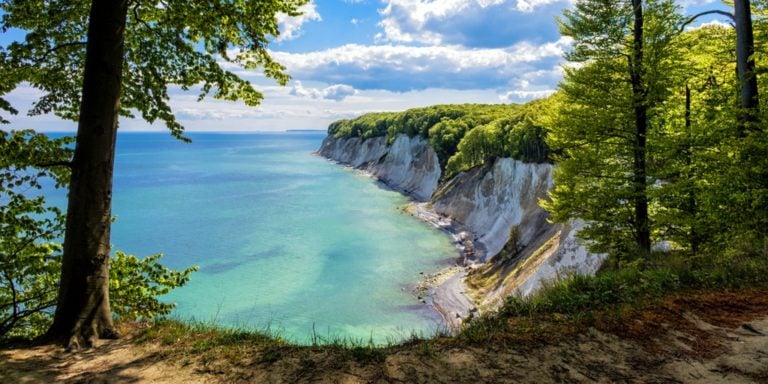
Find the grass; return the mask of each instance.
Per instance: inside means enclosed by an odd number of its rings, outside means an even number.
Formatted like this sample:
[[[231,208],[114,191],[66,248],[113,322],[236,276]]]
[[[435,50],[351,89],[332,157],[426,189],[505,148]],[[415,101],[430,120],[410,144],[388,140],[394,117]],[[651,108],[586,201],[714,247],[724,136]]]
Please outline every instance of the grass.
[[[341,363],[347,361],[362,363],[382,362],[396,349],[405,346],[415,346],[423,357],[434,355],[434,340],[447,337],[447,331],[440,330],[430,337],[414,332],[405,340],[390,339],[383,345],[376,345],[372,336],[367,339],[357,339],[337,335],[323,336],[313,332],[308,345],[299,345],[288,341],[268,327],[264,331],[240,327],[222,327],[214,323],[187,321],[172,319],[157,319],[134,331],[134,340],[139,343],[156,343],[167,347],[165,355],[183,362],[197,357],[205,366],[210,362],[224,359],[237,360],[245,356],[253,356],[252,362],[270,364],[290,358],[300,358],[299,364],[311,364],[301,357],[311,353],[322,353],[331,355]],[[136,323],[126,323],[128,328]]]
[[[639,309],[659,302],[662,298],[700,290],[723,290],[753,288],[763,288],[768,286],[768,258],[759,255],[747,256],[725,256],[718,258],[694,258],[678,253],[655,253],[644,258],[642,263],[637,262],[619,269],[610,260],[596,276],[571,275],[557,281],[547,283],[535,294],[527,297],[509,296],[498,312],[483,315],[465,324],[457,339],[474,344],[482,344],[511,338],[540,338],[555,328],[582,328],[609,317],[614,321],[625,320]]]

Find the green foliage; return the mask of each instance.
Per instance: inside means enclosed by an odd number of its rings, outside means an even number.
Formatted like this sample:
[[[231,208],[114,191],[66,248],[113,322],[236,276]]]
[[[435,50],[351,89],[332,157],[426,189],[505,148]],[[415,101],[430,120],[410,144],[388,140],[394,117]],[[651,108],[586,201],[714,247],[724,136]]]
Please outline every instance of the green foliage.
[[[127,4],[126,25],[120,27],[124,31],[121,93],[117,113],[125,117],[139,116],[150,124],[161,120],[174,136],[183,140],[183,126],[177,121],[169,104],[168,87],[197,92],[199,101],[208,96],[229,101],[240,100],[251,107],[258,104],[264,96],[231,68],[260,69],[283,86],[289,79],[284,67],[272,59],[266,47],[271,39],[279,35],[277,13],[298,16],[297,9],[308,0],[210,1],[163,0],[159,3],[155,1],[132,1]],[[3,203],[0,251],[3,273],[0,294],[0,337],[12,334],[32,336],[49,320],[57,283],[55,277],[60,269],[59,247],[55,242],[61,235],[64,219],[59,209],[46,206],[44,198],[29,192],[42,186],[37,179],[51,178],[57,187],[66,185],[70,166],[89,168],[85,163],[64,164],[71,154],[65,145],[68,141],[53,141],[30,132],[17,134],[0,131],[3,149],[0,167],[0,199]],[[8,0],[0,2],[0,30],[23,32],[25,38],[0,45],[0,123],[8,123],[7,116],[20,112],[3,96],[22,84],[40,90],[42,95],[27,112],[31,115],[53,114],[64,119],[78,120],[80,111],[91,0]],[[154,256],[141,261],[119,253],[115,260],[119,281],[114,281],[117,315],[123,317],[148,317],[169,312],[170,307],[155,300],[154,296],[185,283],[191,270],[176,272],[164,269]],[[84,140],[78,149],[93,145]],[[110,185],[101,185],[102,190],[110,191]],[[115,148],[102,147],[107,154]]]
[[[509,316],[531,315],[538,313],[556,313],[578,315],[589,311],[600,310],[624,304],[637,304],[645,300],[657,298],[678,291],[681,287],[679,276],[668,269],[648,270],[642,271],[634,267],[626,267],[618,270],[602,273],[597,276],[574,275],[557,282],[550,282],[544,285],[538,293],[530,298],[523,298],[516,296],[509,297],[500,313]]]
[[[442,105],[411,109],[400,113],[369,113],[354,119],[336,121],[329,126],[328,133],[334,137],[360,137],[364,139],[386,135],[390,141],[400,134],[422,137],[429,140],[448,176],[483,163],[484,159],[496,157],[510,157],[529,162],[545,162],[548,158],[548,150],[544,141],[545,130],[535,122],[536,114],[542,103],[535,101],[524,105],[480,105],[476,104]]]
[[[0,130],[0,209],[0,339],[17,337],[30,338],[40,335],[49,325],[52,319],[52,309],[56,304],[58,284],[61,271],[60,244],[65,218],[60,209],[47,205],[43,195],[45,188],[62,187],[68,183],[72,138],[53,139],[30,130],[8,132]],[[186,283],[195,267],[180,272],[167,269],[158,262],[159,254],[141,260],[118,251],[111,262],[110,279],[110,298],[114,314],[123,319],[148,318],[169,313],[174,305],[160,302],[157,297]]]
[[[761,108],[759,125],[744,133],[742,129],[738,80],[736,75],[735,32],[731,27],[712,25],[684,32],[674,26],[680,23],[673,6],[665,1],[646,2],[644,74],[648,111],[646,188],[652,238],[691,255],[727,253],[734,249],[748,250],[768,258],[768,134],[765,109]],[[602,1],[582,1],[560,21],[564,34],[574,35],[576,45],[566,58],[581,64],[567,69],[565,81],[540,120],[550,130],[546,140],[555,153],[555,188],[549,201],[542,203],[558,222],[576,217],[587,220],[589,226],[579,234],[589,240],[593,251],[632,255],[635,226],[632,202],[637,195],[632,180],[635,141],[632,137],[632,109],[637,102],[632,95],[627,64],[632,41],[627,4]],[[758,73],[765,70],[764,52],[768,28],[763,14],[765,3],[760,2],[755,14]],[[763,95],[768,89],[761,85]]]
[[[751,249],[767,258],[768,192],[768,162],[768,132],[764,123],[759,124],[759,129],[740,132],[738,89],[735,58],[733,54],[735,34],[731,27],[709,26],[688,32],[680,36],[681,45],[689,54],[680,60],[683,71],[678,71],[678,76],[670,86],[674,92],[664,106],[662,139],[657,145],[654,161],[659,167],[658,177],[663,180],[653,191],[656,202],[655,210],[658,236],[668,239],[678,248],[688,250],[694,255],[701,253],[727,253],[735,249]],[[685,117],[685,87],[690,93],[690,109],[688,118]],[[757,32],[757,42],[765,46],[765,33]],[[763,57],[757,56],[758,69],[765,65]],[[766,121],[763,107],[759,120]],[[760,23],[756,23],[757,31],[764,27]],[[762,93],[768,90],[761,86]]]
[[[116,316],[121,319],[135,320],[140,318],[147,319],[162,315],[167,315],[176,305],[172,303],[163,303],[157,298],[173,289],[185,285],[189,280],[191,273],[197,271],[199,267],[191,267],[179,272],[166,268],[157,261],[163,256],[159,254],[140,259],[132,255],[127,255],[120,251],[116,251],[110,262],[110,276],[109,285],[111,309]]]
[[[308,0],[285,0],[251,1],[244,0],[199,2],[182,0],[164,0],[161,6],[151,1],[136,1],[130,3],[125,31],[125,58],[120,112],[121,116],[132,116],[136,112],[147,122],[162,121],[174,136],[181,137],[184,128],[176,119],[169,104],[168,86],[177,86],[184,90],[197,90],[200,100],[211,94],[215,98],[227,100],[242,100],[248,105],[257,105],[264,96],[248,82],[226,67],[231,65],[248,69],[262,68],[266,76],[284,85],[289,79],[283,67],[272,59],[266,47],[272,37],[278,35],[276,12],[296,16],[298,7]],[[15,28],[27,31],[25,39],[0,48],[0,97],[22,83],[26,83],[42,91],[44,95],[32,105],[31,114],[53,113],[65,119],[76,120],[79,112],[90,0],[62,0],[46,1],[8,0],[0,3],[0,28],[4,31]],[[13,114],[18,112],[5,99],[0,98],[0,110]]]
[[[370,113],[351,120],[341,120],[331,123],[328,129],[328,133],[336,138],[343,137],[360,137],[364,139],[386,135],[388,128],[396,114],[384,112],[385,113]]]
[[[632,6],[627,2],[589,0],[578,2],[574,11],[566,11],[560,22],[561,33],[574,39],[574,47],[565,57],[575,65],[565,66],[565,77],[560,92],[550,104],[541,120],[549,130],[546,141],[555,153],[554,160],[558,165],[554,174],[554,188],[550,193],[550,200],[542,203],[557,222],[579,217],[588,223],[580,236],[590,241],[592,251],[633,255],[643,244],[642,237],[647,228],[637,219],[643,215],[641,202],[649,202],[648,190],[657,170],[654,163],[648,161],[665,123],[660,117],[663,113],[662,103],[668,99],[677,66],[674,60],[680,52],[675,44],[680,17],[671,1],[644,1],[643,55],[641,62],[634,63],[633,19]],[[639,103],[643,105],[648,116],[637,117]],[[635,69],[642,66],[639,76]],[[650,230],[655,228],[651,219]]]
[[[45,200],[39,191],[47,184],[61,186],[67,183],[70,169],[64,165],[72,154],[68,148],[71,138],[52,139],[29,130],[8,132],[0,130],[0,216],[0,337],[36,336],[47,325],[50,315],[47,311],[55,304],[57,283],[60,271],[58,257],[61,247],[57,242],[63,229],[64,216],[60,210],[46,205]]]
[[[535,334],[541,331],[538,327],[541,319],[568,321],[590,321],[601,313],[619,313],[624,309],[641,308],[648,304],[653,304],[665,297],[683,294],[688,291],[701,289],[718,290],[751,288],[768,286],[768,258],[736,250],[728,255],[691,258],[689,254],[678,252],[650,253],[643,263],[622,264],[621,260],[610,258],[605,262],[603,269],[594,276],[570,275],[563,276],[558,280],[546,282],[535,294],[525,297],[517,295],[509,296],[498,312],[486,314],[464,323],[458,339],[474,343],[484,343],[515,334]]]
[[[449,158],[446,168],[446,176],[450,177],[461,171],[483,164],[489,159],[504,157],[510,157],[526,162],[546,162],[549,158],[549,150],[545,142],[546,130],[537,123],[543,105],[550,103],[549,99],[530,102],[515,109],[508,116],[494,120],[487,124],[478,126],[470,130],[462,137],[454,154]]]

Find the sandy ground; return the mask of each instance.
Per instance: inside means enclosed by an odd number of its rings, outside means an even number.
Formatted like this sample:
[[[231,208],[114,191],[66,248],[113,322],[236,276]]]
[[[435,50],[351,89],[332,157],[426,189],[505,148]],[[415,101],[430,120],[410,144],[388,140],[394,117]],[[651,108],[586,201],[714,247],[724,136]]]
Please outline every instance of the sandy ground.
[[[145,383],[206,383],[212,380],[207,376],[196,372],[191,368],[181,368],[177,362],[170,363],[164,362],[159,348],[135,345],[130,339],[114,341],[100,341],[96,347],[77,353],[68,353],[58,346],[42,346],[26,349],[16,349],[0,350],[0,383]]]
[[[279,351],[243,345],[231,346],[229,350],[179,351],[180,346],[175,344],[162,347],[157,341],[138,345],[130,339],[103,342],[93,349],[75,354],[65,353],[60,347],[0,348],[0,383],[388,383],[717,383],[768,383],[768,295],[763,291],[747,296],[729,293],[670,299],[653,310],[641,312],[619,322],[600,325],[600,320],[592,326],[571,328],[555,322],[555,327],[541,335],[526,339],[527,332],[510,338],[502,337],[486,343],[475,344],[444,339],[389,348],[380,353],[358,355],[334,348],[288,347]]]

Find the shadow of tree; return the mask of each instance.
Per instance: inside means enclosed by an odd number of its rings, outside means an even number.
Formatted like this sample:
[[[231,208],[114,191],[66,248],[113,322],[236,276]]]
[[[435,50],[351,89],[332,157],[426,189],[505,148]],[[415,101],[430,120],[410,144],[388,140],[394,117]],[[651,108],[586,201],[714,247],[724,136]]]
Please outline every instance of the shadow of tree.
[[[170,375],[169,370],[156,366],[163,361],[161,353],[141,350],[131,347],[130,340],[110,340],[101,342],[95,347],[74,353],[66,352],[62,347],[55,345],[48,345],[25,347],[10,347],[6,349],[0,349],[0,382],[25,384],[30,383],[128,383],[151,382],[153,375]]]

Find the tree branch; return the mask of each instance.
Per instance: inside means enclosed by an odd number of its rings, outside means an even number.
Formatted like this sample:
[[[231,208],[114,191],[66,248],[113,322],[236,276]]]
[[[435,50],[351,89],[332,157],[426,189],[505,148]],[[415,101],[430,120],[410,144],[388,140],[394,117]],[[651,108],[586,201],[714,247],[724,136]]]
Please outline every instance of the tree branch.
[[[35,63],[39,63],[45,61],[50,54],[55,52],[63,48],[80,45],[84,46],[88,43],[83,41],[81,41],[76,42],[71,42],[58,45],[49,49],[45,52],[43,54],[41,57],[35,60]]]
[[[699,17],[711,14],[717,14],[729,17],[731,21],[735,22],[735,17],[733,14],[720,10],[711,10],[709,11],[705,11],[692,16],[685,21],[680,27],[679,31],[682,32],[685,27],[694,21]]]
[[[49,168],[59,166],[64,166],[70,168],[72,167],[72,162],[70,161],[56,161],[52,162],[43,163],[35,164],[31,165],[38,168]]]

